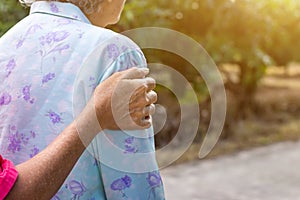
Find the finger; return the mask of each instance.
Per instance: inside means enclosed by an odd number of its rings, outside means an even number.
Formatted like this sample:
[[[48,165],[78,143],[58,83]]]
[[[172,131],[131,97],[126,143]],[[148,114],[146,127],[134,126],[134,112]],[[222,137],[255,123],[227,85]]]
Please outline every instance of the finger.
[[[155,103],[157,100],[157,94],[155,91],[151,91],[147,93],[146,92],[145,90],[140,88],[140,89],[135,91],[131,96],[129,101],[129,105],[130,109],[140,109],[142,110],[145,106],[149,106],[151,104]]]
[[[148,92],[146,95],[146,101],[147,105],[149,105],[155,103],[157,100],[157,93],[152,90],[153,91]]]
[[[132,119],[136,122],[143,120],[150,117],[150,115],[154,114],[155,112],[155,105],[153,104],[150,105],[143,108],[138,108],[132,109],[131,108],[129,112]]]
[[[130,97],[129,104],[131,108],[137,108],[141,107],[140,108],[144,107],[149,104],[148,101],[147,96],[146,98],[147,91],[146,93],[146,88],[141,87],[135,91]]]
[[[132,128],[135,129],[145,129],[151,127],[152,123],[152,121],[150,117],[145,117],[141,119],[139,118],[140,119],[134,118],[133,121],[134,125],[132,125]]]
[[[150,128],[152,124],[152,119],[149,117],[146,118],[140,121],[138,125],[144,128]]]
[[[127,88],[130,88],[132,90],[137,90],[141,88],[144,88],[149,91],[155,88],[156,84],[156,82],[153,78],[149,77],[145,77],[147,78],[142,78],[126,80],[122,80],[122,83],[126,83]]]
[[[135,121],[139,121],[145,118],[150,116],[151,114],[155,112],[155,108],[154,104],[152,105],[150,105],[143,108],[138,108],[132,109],[129,111],[131,118],[135,119],[133,120]]]
[[[150,105],[145,107],[143,110],[143,114],[145,117],[148,116],[153,115],[155,112],[155,105],[154,104],[150,104]]]
[[[136,81],[135,91],[133,92],[132,96],[138,97],[143,96],[145,96],[145,94],[150,92],[154,89],[156,85],[156,81],[152,78],[148,77],[147,78],[141,79],[129,80],[132,81]]]
[[[147,92],[151,91],[152,90],[156,87],[156,83],[155,79],[151,78],[152,77],[149,77],[145,78],[145,80],[147,88]]]
[[[139,79],[143,78],[149,73],[149,69],[147,68],[140,68],[135,67],[131,68],[127,70],[122,72],[123,74],[124,72],[123,79]]]
[[[126,125],[126,128],[130,130],[140,130],[148,128],[152,125],[152,120],[150,120],[150,116],[146,117],[144,117],[143,118],[142,113],[141,111],[137,113],[136,112],[134,116],[131,115],[131,119],[129,121]]]
[[[138,110],[142,111],[144,108],[145,107],[150,105],[156,102],[157,100],[157,96],[156,92],[152,91],[149,92],[149,93],[142,95],[141,94],[137,96],[137,95],[132,96],[129,102],[129,108],[134,111]]]

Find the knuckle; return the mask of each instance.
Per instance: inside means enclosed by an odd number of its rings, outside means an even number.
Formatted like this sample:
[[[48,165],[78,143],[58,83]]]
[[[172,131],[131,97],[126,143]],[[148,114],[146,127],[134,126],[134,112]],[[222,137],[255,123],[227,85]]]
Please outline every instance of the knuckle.
[[[156,108],[154,104],[151,104],[150,109],[150,113],[154,113],[156,109]]]
[[[147,90],[148,86],[147,84],[142,84],[141,87],[143,92],[145,92]]]
[[[146,83],[148,84],[146,85],[155,86],[156,84],[156,83],[155,79],[151,78],[152,77],[147,77]]]
[[[133,120],[134,121],[138,121],[142,119],[143,117],[143,112],[141,111],[134,111],[131,115],[131,116]]]
[[[135,79],[132,85],[132,86],[135,91],[135,92],[140,93],[142,92],[140,91],[144,91],[148,86],[142,81],[139,80],[141,79],[136,79],[136,81]]]
[[[114,73],[113,75],[118,76],[116,77],[123,76],[124,76],[129,73],[126,69],[125,71],[119,71]]]
[[[147,98],[148,100],[149,98],[149,103],[153,103],[156,102],[158,97],[156,92],[152,91],[148,93]]]

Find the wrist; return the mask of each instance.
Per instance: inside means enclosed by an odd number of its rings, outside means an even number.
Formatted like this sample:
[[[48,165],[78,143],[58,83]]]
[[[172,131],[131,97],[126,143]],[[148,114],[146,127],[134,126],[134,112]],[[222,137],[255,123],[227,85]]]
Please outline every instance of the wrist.
[[[96,110],[94,104],[94,103],[91,98],[91,100],[88,103],[84,109],[80,114],[74,121],[74,124],[77,130],[79,136],[83,143],[83,144],[87,146],[98,133],[103,130],[100,126],[98,120]]]

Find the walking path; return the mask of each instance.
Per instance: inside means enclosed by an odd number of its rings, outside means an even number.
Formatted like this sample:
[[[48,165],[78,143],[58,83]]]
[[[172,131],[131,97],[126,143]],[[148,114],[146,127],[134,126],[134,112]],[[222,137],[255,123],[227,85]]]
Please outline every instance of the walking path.
[[[241,152],[234,155],[220,157],[216,159],[199,161],[171,167],[162,170],[161,174],[163,178],[167,200],[300,200],[300,142],[285,142],[248,151]]]

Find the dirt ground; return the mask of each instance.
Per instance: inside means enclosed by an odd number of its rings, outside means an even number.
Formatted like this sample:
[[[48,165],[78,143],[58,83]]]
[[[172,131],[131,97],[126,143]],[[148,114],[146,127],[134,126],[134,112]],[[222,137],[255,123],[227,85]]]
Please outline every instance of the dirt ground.
[[[161,171],[163,181],[165,187],[166,199],[175,200],[180,200],[184,199],[193,200],[300,200],[300,189],[299,191],[300,178],[299,170],[300,164],[300,142],[284,142],[247,151],[243,151],[235,154],[223,156],[214,159],[190,162],[182,165],[172,166]]]

